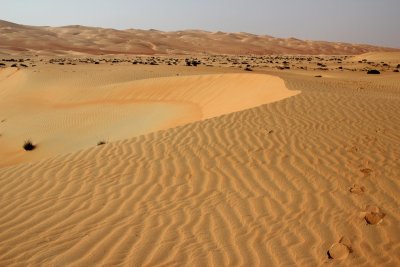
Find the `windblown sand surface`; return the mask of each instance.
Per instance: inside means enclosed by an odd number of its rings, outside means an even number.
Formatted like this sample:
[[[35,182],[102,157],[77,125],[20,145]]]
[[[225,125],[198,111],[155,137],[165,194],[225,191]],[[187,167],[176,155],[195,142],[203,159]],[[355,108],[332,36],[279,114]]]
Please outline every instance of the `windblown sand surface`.
[[[51,27],[45,26],[41,27],[22,25],[0,20],[0,53],[13,55],[22,53],[32,55],[37,54],[46,55],[63,54],[67,55],[88,54],[96,55],[115,54],[144,54],[148,55],[161,54],[219,54],[242,55],[288,54],[295,55],[303,54],[326,55],[348,55],[382,51],[400,51],[400,49],[379,47],[368,45],[337,42],[312,41],[293,38],[277,38],[266,35],[258,35],[240,32],[236,33],[210,32],[199,30],[188,30],[169,32],[165,32],[154,30],[143,30],[133,29],[121,30],[75,25],[60,27]]]
[[[400,82],[398,73],[387,72],[375,77],[360,73],[330,71],[317,78],[318,71],[259,71],[255,75],[224,68],[196,68],[149,66],[109,66],[92,71],[93,66],[73,66],[58,66],[42,65],[32,69],[0,68],[0,146],[2,167],[0,171],[0,266],[91,266],[95,265],[158,266],[361,266],[399,266],[400,236],[400,181]],[[21,144],[25,137],[38,142],[37,150],[29,152],[22,151]],[[100,139],[110,139],[109,144],[95,146]]]
[[[286,88],[283,80],[275,76],[256,74],[202,74],[190,76],[172,76],[165,67],[147,68],[147,73],[143,68],[129,66],[117,67],[110,72],[110,66],[68,67],[44,67],[39,70],[8,68],[0,71],[0,120],[4,120],[1,140],[3,144],[0,150],[0,167],[16,163],[32,161],[55,155],[63,154],[94,146],[101,141],[114,141],[132,137],[151,132],[246,109],[292,96],[298,93]],[[37,144],[39,149],[33,153],[26,153],[22,148],[22,144],[29,139]],[[153,77],[152,72],[168,77]]]

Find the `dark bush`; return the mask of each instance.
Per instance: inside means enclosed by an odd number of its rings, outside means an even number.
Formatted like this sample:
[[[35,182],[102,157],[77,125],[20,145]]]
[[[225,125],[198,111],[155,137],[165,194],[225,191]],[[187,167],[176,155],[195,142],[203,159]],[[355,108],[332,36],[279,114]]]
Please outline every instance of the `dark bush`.
[[[380,74],[380,71],[374,69],[372,70],[368,70],[367,74]]]
[[[23,145],[24,150],[28,151],[32,151],[33,150],[36,148],[36,145],[33,144],[32,141],[28,139],[28,140],[25,141]]]
[[[102,140],[98,142],[97,145],[98,146],[103,145],[107,143],[105,140]]]

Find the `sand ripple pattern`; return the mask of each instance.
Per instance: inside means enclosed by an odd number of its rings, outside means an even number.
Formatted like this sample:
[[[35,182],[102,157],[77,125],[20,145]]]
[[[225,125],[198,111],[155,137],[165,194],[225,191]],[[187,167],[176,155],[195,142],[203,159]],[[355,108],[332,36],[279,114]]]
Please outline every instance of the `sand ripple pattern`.
[[[259,107],[133,138],[30,164],[17,165],[0,170],[0,266],[92,266],[96,265],[161,266],[315,266],[333,263],[326,253],[333,243],[345,235],[352,243],[352,253],[339,264],[346,266],[399,266],[400,236],[399,194],[400,160],[400,98],[384,89],[380,92],[368,94],[357,90],[356,86],[312,79],[300,80],[289,76],[285,78],[289,87],[304,92],[297,96]],[[368,205],[377,205],[387,215],[382,223],[376,226],[367,224],[360,215]],[[349,188],[356,183],[366,187],[366,192],[361,195],[349,193]],[[373,170],[367,174],[359,171],[366,168]]]

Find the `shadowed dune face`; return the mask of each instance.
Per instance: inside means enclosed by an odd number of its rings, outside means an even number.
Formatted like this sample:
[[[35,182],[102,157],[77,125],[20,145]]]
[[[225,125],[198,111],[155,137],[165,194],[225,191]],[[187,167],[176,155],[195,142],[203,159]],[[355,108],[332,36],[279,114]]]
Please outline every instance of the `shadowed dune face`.
[[[53,155],[62,154],[93,146],[100,140],[113,141],[132,137],[147,133],[250,108],[296,95],[299,92],[287,90],[283,81],[279,77],[257,74],[223,74],[152,78],[130,81],[122,74],[119,79],[112,75],[96,76],[96,72],[65,72],[61,69],[37,71],[10,68],[0,70],[0,114],[7,120],[2,125],[2,145],[0,149],[1,166],[22,162],[36,160]],[[25,139],[30,139],[38,144],[35,153],[26,153],[21,146]]]
[[[244,54],[317,54],[334,55],[347,54],[359,54],[374,51],[400,51],[397,49],[385,48],[366,45],[317,41],[304,41],[293,38],[282,39],[264,35],[260,36],[246,33],[237,33],[209,32],[197,30],[191,30],[171,32],[166,32],[151,30],[120,30],[78,26],[52,27],[37,27],[20,25],[0,20],[0,47],[3,53],[15,54],[28,53],[51,54],[90,54],[94,55],[113,54],[197,54],[201,53],[216,54],[229,54],[233,55]]]

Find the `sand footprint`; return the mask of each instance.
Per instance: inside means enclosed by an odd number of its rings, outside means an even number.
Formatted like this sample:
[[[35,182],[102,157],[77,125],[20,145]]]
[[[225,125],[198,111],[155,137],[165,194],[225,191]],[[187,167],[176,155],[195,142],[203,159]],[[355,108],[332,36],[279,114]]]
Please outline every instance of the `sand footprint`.
[[[339,241],[339,242],[333,244],[327,252],[329,259],[342,260],[346,259],[351,252],[352,254],[351,242],[348,238],[344,237],[342,237]]]
[[[364,173],[365,177],[366,176],[370,175],[373,171],[372,169],[368,168],[364,168],[359,170],[363,173]]]
[[[363,186],[357,185],[359,184],[354,184],[349,190],[351,193],[356,194],[362,194],[366,192],[366,188]]]
[[[371,225],[376,225],[380,224],[385,216],[385,215],[379,208],[379,207],[374,206],[370,205],[366,207],[366,211],[361,213],[366,222]]]

